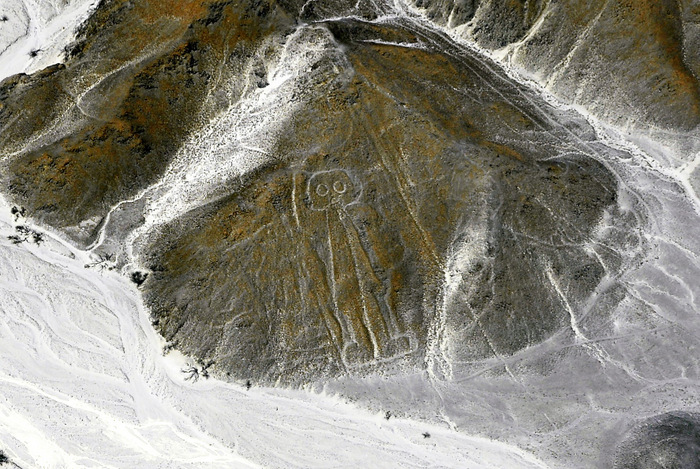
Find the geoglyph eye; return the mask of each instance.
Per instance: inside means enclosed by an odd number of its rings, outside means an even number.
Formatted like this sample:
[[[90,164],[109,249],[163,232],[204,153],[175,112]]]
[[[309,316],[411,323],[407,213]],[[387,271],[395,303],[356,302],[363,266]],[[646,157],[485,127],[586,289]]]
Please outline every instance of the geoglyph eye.
[[[342,194],[346,192],[347,188],[346,184],[342,181],[338,180],[333,183],[333,190],[337,193]]]
[[[319,184],[316,188],[316,192],[319,196],[323,197],[327,196],[329,192],[329,187],[325,184]],[[335,183],[334,186],[335,188]]]
[[[313,210],[326,210],[332,207],[344,207],[350,204],[359,195],[355,184],[346,171],[342,170],[330,170],[315,173],[310,177],[307,189],[307,194],[309,198],[310,206]]]

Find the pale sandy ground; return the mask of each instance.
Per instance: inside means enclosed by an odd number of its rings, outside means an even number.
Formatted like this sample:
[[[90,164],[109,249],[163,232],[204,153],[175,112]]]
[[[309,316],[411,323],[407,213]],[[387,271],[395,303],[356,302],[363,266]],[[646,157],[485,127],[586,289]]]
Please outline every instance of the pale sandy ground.
[[[89,14],[99,0],[3,0],[0,4],[0,17],[7,16],[7,22],[0,22],[0,80],[18,73],[32,73],[62,60],[64,47],[73,39],[75,29]],[[37,51],[35,58],[30,56],[31,51]]]

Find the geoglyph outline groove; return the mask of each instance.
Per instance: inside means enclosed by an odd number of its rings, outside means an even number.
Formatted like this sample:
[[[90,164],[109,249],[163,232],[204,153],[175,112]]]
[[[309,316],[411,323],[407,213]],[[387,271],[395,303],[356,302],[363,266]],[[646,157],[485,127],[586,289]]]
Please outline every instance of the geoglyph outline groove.
[[[359,366],[365,366],[373,361],[397,358],[411,353],[417,346],[415,339],[406,330],[406,326],[397,311],[392,310],[390,305],[381,306],[384,295],[379,295],[385,288],[374,269],[370,257],[361,240],[364,231],[372,227],[357,225],[347,207],[356,206],[361,207],[367,205],[362,199],[363,185],[358,177],[347,169],[328,169],[311,173],[306,185],[306,199],[310,210],[325,212],[328,254],[327,275],[333,303],[333,317],[325,316],[326,326],[333,340],[338,347],[344,367],[349,370]],[[351,306],[353,290],[337,287],[344,272],[352,272],[357,288],[356,292],[360,298],[361,312]],[[338,255],[343,246],[347,247],[350,257],[344,259]]]

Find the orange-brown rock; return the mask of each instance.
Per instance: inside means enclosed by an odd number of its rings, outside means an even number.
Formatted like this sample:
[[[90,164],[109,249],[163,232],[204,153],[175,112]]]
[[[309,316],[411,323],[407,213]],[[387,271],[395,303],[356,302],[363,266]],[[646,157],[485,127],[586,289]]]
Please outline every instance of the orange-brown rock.
[[[551,108],[536,94],[513,81],[493,63],[410,18],[376,19],[382,11],[362,2],[350,10],[367,18],[321,20],[333,2],[305,3],[261,1],[159,2],[115,0],[104,3],[84,28],[66,63],[33,76],[12,78],[0,86],[3,151],[11,156],[2,176],[13,198],[28,208],[30,214],[86,244],[96,239],[106,214],[120,201],[136,199],[112,217],[103,248],[117,245],[144,220],[138,194],[159,182],[185,141],[240,100],[251,98],[250,87],[267,87],[264,62],[293,35],[307,31],[309,40],[324,37],[326,53],[307,70],[287,70],[303,77],[290,97],[290,114],[280,120],[266,162],[241,177],[226,178],[203,203],[157,226],[140,241],[135,259],[150,271],[138,277],[158,330],[184,352],[216,365],[212,368],[235,377],[299,383],[316,377],[383,369],[426,370],[445,374],[455,364],[508,355],[541,342],[570,325],[569,308],[586,301],[620,260],[615,250],[601,248],[621,241],[599,226],[601,222],[628,226],[637,222],[617,205],[617,179],[597,158],[613,151],[594,142],[592,130],[581,117]],[[25,109],[29,99],[45,104]],[[111,43],[128,35],[122,48]]]
[[[152,235],[145,263],[152,272],[144,287],[159,329],[182,350],[215,362],[215,367],[241,378],[249,376],[268,381],[299,382],[316,376],[395,367],[410,369],[507,355],[543,340],[569,323],[565,303],[580,301],[592,292],[604,274],[603,266],[583,245],[596,240],[595,227],[605,211],[614,209],[617,189],[613,175],[589,156],[593,150],[568,128],[555,122],[553,111],[473,57],[453,49],[429,31],[342,21],[325,23],[344,51],[350,70],[341,70],[318,90],[307,90],[316,99],[296,113],[278,144],[277,161],[252,174],[224,198],[164,226]]]

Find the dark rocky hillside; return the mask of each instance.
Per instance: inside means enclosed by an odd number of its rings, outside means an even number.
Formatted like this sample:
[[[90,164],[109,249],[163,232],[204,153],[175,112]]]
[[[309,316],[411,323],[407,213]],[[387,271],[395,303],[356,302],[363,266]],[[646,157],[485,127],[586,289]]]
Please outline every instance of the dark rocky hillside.
[[[214,198],[151,231],[137,254],[150,274],[142,287],[159,331],[183,351],[212,363],[220,374],[267,381],[301,382],[318,377],[380,369],[443,369],[453,363],[510,355],[569,327],[568,307],[585,302],[609,269],[621,265],[617,254],[594,255],[586,245],[600,241],[597,227],[606,214],[615,212],[618,188],[614,175],[597,160],[602,149],[589,146],[592,131],[581,118],[555,110],[499,70],[498,66],[407,18],[389,23],[375,18],[387,12],[358,3],[353,19],[325,21],[342,6],[321,2],[303,6],[284,2],[140,2],[109,0],[83,27],[78,40],[67,52],[68,61],[33,76],[17,76],[2,83],[2,150],[13,154],[3,176],[10,195],[35,218],[61,229],[77,243],[95,243],[115,203],[134,197],[159,180],[186,139],[237,101],[246,99],[252,82],[259,90],[268,86],[266,58],[300,32],[325,37],[325,49],[294,97],[300,103],[278,136],[271,159],[243,178],[223,183]],[[139,224],[133,208],[126,229]],[[623,214],[615,220],[624,227],[632,223]]]
[[[504,50],[509,60],[533,74],[539,81],[567,101],[582,105],[600,116],[623,125],[651,126],[683,131],[696,130],[700,122],[700,89],[697,82],[700,72],[700,7],[697,2],[668,0],[555,1],[543,0],[413,0],[413,4],[435,22],[458,30],[488,50]]]
[[[421,367],[443,337],[452,338],[439,359],[461,361],[510,354],[545,339],[570,322],[561,296],[552,285],[552,277],[558,278],[574,303],[590,295],[605,272],[599,261],[583,249],[606,210],[614,210],[617,188],[613,175],[587,154],[591,151],[572,130],[554,120],[567,121],[503,78],[469,56],[454,56],[441,38],[409,27],[379,27],[352,21],[323,23],[344,51],[344,69],[329,75],[322,89],[307,90],[316,98],[296,115],[278,146],[278,162],[260,169],[226,197],[161,228],[150,246],[147,267],[154,272],[145,285],[147,302],[152,305],[162,333],[186,351],[205,356],[233,374],[275,381],[349,372],[398,363]],[[424,49],[383,44],[390,42],[425,45]]]

